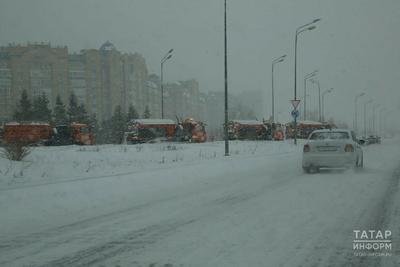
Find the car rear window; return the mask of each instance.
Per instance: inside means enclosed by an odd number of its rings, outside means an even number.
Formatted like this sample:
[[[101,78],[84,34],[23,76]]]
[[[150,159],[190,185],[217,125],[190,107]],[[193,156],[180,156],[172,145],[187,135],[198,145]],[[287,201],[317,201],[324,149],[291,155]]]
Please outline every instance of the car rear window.
[[[349,139],[349,133],[347,132],[315,132],[317,133],[312,133],[311,137],[310,135],[310,140],[316,140],[335,139]]]

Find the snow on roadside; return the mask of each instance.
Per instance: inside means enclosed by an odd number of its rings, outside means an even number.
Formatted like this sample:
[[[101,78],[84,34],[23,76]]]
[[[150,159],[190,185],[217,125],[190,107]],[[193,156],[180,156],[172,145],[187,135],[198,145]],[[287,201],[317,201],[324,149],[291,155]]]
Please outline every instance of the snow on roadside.
[[[285,158],[290,157],[300,158],[299,154],[300,148],[289,143],[255,142],[231,142],[232,157],[223,157],[223,142],[201,144],[178,144],[176,150],[167,149],[168,144],[146,145],[138,153],[135,146],[102,146],[99,151],[87,150],[82,152],[82,147],[63,147],[64,151],[58,151],[53,148],[39,148],[29,159],[34,161],[29,171],[33,173],[42,171],[41,164],[58,175],[56,179],[69,179],[87,174],[77,163],[83,165],[89,161],[99,161],[89,174],[93,177],[97,174],[105,179],[88,179],[80,178],[81,182],[51,183],[49,185],[30,188],[30,186],[44,181],[41,176],[32,175],[30,179],[26,179],[26,183],[13,187],[3,188],[0,197],[0,210],[3,217],[0,236],[11,235],[24,232],[37,231],[70,222],[80,221],[102,215],[114,210],[123,210],[176,197],[183,194],[196,194],[200,191],[208,189],[211,185],[229,187],[231,179],[241,173],[245,178],[255,159],[259,166],[263,166],[263,173],[268,170],[276,172],[273,168],[277,162],[285,162]],[[178,153],[184,159],[180,162],[172,161]],[[158,161],[164,157],[167,160],[163,164]],[[141,162],[143,165],[129,163],[129,159],[133,162]],[[297,165],[292,167],[302,173]],[[218,152],[215,158],[208,155],[213,155]],[[116,175],[107,175],[112,172]]]
[[[71,180],[107,177],[139,172],[147,170],[168,168],[213,160],[224,157],[224,142],[210,142],[202,144],[164,143],[155,144],[131,145],[74,146],[48,147],[35,147],[30,155],[22,162],[13,162],[0,157],[0,190],[10,188]],[[231,142],[231,153],[233,157],[270,155],[280,153],[287,153],[297,149],[289,142],[253,142],[249,141],[239,142]]]

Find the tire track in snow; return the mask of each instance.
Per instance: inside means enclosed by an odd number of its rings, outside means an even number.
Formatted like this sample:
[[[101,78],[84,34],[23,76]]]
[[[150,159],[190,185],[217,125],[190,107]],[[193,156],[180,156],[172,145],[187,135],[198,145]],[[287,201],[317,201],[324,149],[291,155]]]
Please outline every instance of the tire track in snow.
[[[184,194],[174,195],[124,209],[86,219],[46,230],[22,236],[13,237],[11,240],[2,240],[0,247],[2,254],[8,251],[18,250],[33,244],[41,242],[43,243],[31,254],[39,253],[45,249],[60,243],[60,240],[52,241],[53,237],[61,238],[62,243],[67,243],[71,241],[75,238],[74,231],[81,230],[92,227],[94,224],[99,225],[114,219],[120,220],[124,216],[129,216],[134,212],[181,198],[185,198],[194,194],[190,191]],[[289,181],[294,179],[298,175],[287,177],[283,180],[279,171],[270,176],[270,181],[256,191],[249,192],[242,194],[236,194],[238,193],[224,195],[211,201],[210,205],[220,204],[225,205],[233,205],[245,201],[269,190],[273,190],[275,188],[287,183]],[[223,188],[227,185],[219,184],[217,188]]]
[[[130,252],[138,254],[148,246],[154,244],[159,240],[175,233],[179,227],[183,227],[196,222],[204,218],[209,218],[210,214],[221,214],[221,205],[236,205],[241,204],[246,201],[251,200],[268,191],[274,190],[282,185],[286,185],[288,181],[294,180],[298,175],[295,175],[283,180],[276,181],[275,183],[268,183],[268,185],[261,187],[253,193],[230,194],[213,200],[212,203],[214,208],[205,210],[207,211],[203,214],[197,215],[198,217],[169,224],[168,223],[158,224],[135,231],[126,235],[121,239],[116,240],[92,247],[47,263],[37,267],[68,266],[78,266],[76,267],[90,266],[110,259],[120,254]],[[142,233],[138,239],[137,232]],[[149,228],[151,231],[143,230]],[[209,207],[211,203],[205,205]]]
[[[337,267],[341,266],[358,267],[372,267],[381,266],[382,257],[373,257],[371,256],[357,257],[353,255],[352,244],[353,237],[352,236],[354,230],[344,226],[337,226],[339,227],[335,233],[336,236],[350,237],[348,238],[343,238],[343,242],[349,242],[344,245],[336,246],[328,242],[330,237],[322,236],[312,241],[317,244],[309,255],[305,258],[302,266],[325,267]],[[361,226],[361,230],[385,230],[390,220],[390,212],[392,208],[395,195],[399,193],[400,171],[400,165],[388,179],[384,180],[386,189],[382,190],[380,201],[376,203],[368,203],[371,205],[364,207],[363,211],[359,213],[358,222],[354,224]],[[367,217],[371,219],[369,221],[365,222],[360,219]]]
[[[37,266],[44,267],[52,267],[56,266],[61,267],[71,267],[69,266],[80,267],[89,266],[114,257],[122,253],[131,252],[135,254],[147,246],[157,242],[161,238],[165,237],[174,232],[179,228],[189,224],[194,223],[197,219],[191,219],[174,222],[156,224],[133,231],[125,235],[123,239],[114,240],[94,246],[88,248],[58,259],[50,261],[48,263]]]
[[[151,207],[158,204],[193,195],[193,192],[187,192],[186,194],[173,196],[130,208],[98,216],[88,219],[58,227],[48,230],[4,242],[1,248],[3,252],[15,250],[17,251],[27,246],[29,251],[29,255],[25,254],[19,258],[27,258],[45,252],[55,246],[68,244],[74,241],[74,239],[79,238],[79,233],[74,232],[97,225],[104,223],[117,223],[123,219],[122,216],[129,217],[134,211]],[[265,185],[251,192],[236,194],[228,194],[221,197],[217,196],[211,203],[204,205],[208,206],[211,205],[214,207],[211,211],[218,209],[218,215],[222,205],[224,206],[228,205],[230,206],[238,204],[258,196],[270,190],[273,190],[291,180],[296,180],[297,174],[282,179],[280,173],[275,173]],[[92,248],[82,250],[82,252],[72,256],[68,256],[65,265],[61,262],[61,266],[68,266],[68,262],[73,262],[72,258],[91,258],[94,256],[89,256],[90,253],[99,253],[99,251],[110,247],[110,252],[104,252],[110,257],[127,251],[130,249],[112,246],[115,243],[125,243],[125,236],[119,241],[108,242],[100,247],[96,245],[96,249]],[[11,263],[19,259],[14,256],[13,260],[9,257],[8,261],[3,261],[2,264]],[[218,185],[218,191],[226,186],[224,183]],[[38,242],[38,246],[32,248],[28,246],[33,245]],[[101,261],[101,259],[96,259],[96,261]],[[60,266],[55,263],[55,266]],[[99,227],[104,228],[104,226]],[[239,180],[234,181],[238,182]]]
[[[386,190],[382,197],[380,202],[375,206],[371,216],[370,228],[365,230],[373,229],[374,230],[393,230],[388,228],[389,224],[392,218],[391,217],[392,211],[395,206],[395,200],[396,194],[399,194],[400,174],[400,163],[399,165],[392,174],[387,186]],[[383,257],[370,257],[366,256],[364,257],[353,257],[351,262],[352,266],[365,266],[367,267],[382,266]],[[391,257],[396,257],[400,253],[399,248],[399,244],[394,244],[392,239],[392,249],[395,249],[389,252],[393,253]]]

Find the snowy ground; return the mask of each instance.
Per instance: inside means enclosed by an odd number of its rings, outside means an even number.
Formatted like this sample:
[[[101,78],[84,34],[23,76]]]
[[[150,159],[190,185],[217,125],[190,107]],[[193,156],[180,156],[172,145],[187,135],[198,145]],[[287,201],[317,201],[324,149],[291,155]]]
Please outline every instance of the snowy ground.
[[[0,266],[177,266],[400,266],[400,195],[397,190],[400,171],[400,140],[384,140],[383,145],[371,145],[364,149],[366,169],[362,172],[346,171],[325,172],[309,175],[303,174],[301,168],[301,146],[296,147],[287,142],[236,142],[231,144],[232,157],[223,157],[223,143],[189,144],[158,144],[138,146],[120,146],[36,148],[24,163],[16,164],[0,159],[0,221]],[[354,229],[390,229],[393,234],[393,251],[390,257],[355,257],[352,247]]]
[[[223,142],[214,142],[201,144],[167,143],[132,145],[73,146],[49,147],[33,147],[30,155],[22,162],[12,162],[0,157],[0,190],[42,184],[63,182],[69,180],[105,178],[138,173],[148,170],[163,169],[209,162],[211,160],[217,160],[224,157]],[[268,142],[231,142],[231,154],[233,158],[278,154],[293,152],[295,148],[288,143],[280,142],[276,143]]]

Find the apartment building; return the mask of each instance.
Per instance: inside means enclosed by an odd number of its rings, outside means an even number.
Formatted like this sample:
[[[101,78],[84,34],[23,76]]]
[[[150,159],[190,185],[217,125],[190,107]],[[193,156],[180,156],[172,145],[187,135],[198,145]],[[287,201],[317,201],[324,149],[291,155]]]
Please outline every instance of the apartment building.
[[[0,122],[11,119],[20,98],[22,91],[26,90],[31,100],[44,92],[50,100],[50,109],[54,107],[58,94],[67,106],[71,92],[75,94],[79,103],[85,105],[87,111],[91,114],[96,114],[98,120],[102,121],[111,117],[116,107],[120,105],[125,113],[131,104],[138,112],[142,116],[147,106],[153,118],[161,118],[161,101],[160,78],[155,74],[149,74],[144,56],[137,53],[121,53],[111,42],[107,41],[97,49],[88,49],[82,50],[78,53],[68,53],[67,47],[53,47],[47,43],[38,43],[23,45],[11,44],[5,47],[0,47]],[[166,116],[173,119],[177,116],[202,118],[200,110],[204,110],[204,98],[200,97],[199,90],[199,85],[196,79],[165,85],[164,96],[165,100],[164,104]]]

